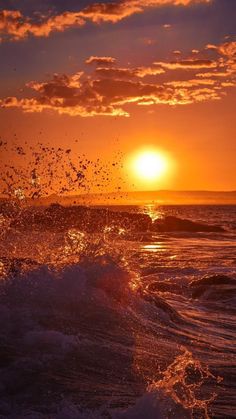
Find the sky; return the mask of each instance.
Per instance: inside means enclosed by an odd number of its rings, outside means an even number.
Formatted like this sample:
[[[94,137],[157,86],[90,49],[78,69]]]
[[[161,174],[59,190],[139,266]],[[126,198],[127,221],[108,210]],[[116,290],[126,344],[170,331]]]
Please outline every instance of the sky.
[[[235,125],[236,41],[235,30],[236,0],[124,0],[118,1],[66,0],[0,0],[0,139],[8,144],[9,150],[13,144],[30,144],[31,148],[37,147],[38,142],[49,147],[60,147],[71,150],[72,158],[79,153],[94,161],[98,158],[112,166],[114,162],[122,166],[117,173],[112,173],[112,179],[106,189],[127,189],[222,190],[236,190],[236,130]],[[167,175],[146,186],[130,176],[128,163],[130,156],[146,148],[156,149],[168,157],[171,169]],[[1,151],[1,169],[10,155]]]

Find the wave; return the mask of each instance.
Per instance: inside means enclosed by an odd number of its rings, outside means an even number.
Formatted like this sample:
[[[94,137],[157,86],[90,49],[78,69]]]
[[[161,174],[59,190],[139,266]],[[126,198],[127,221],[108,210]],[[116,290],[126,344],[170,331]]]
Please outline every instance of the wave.
[[[29,207],[22,210],[17,211],[16,206],[8,204],[2,204],[0,211],[5,217],[11,217],[10,227],[19,229],[28,230],[34,229],[39,230],[65,230],[69,228],[74,228],[91,233],[95,232],[99,232],[107,228],[114,232],[119,232],[123,230],[128,232],[132,231],[137,232],[146,232],[150,231],[155,232],[210,232],[221,233],[225,231],[221,226],[204,224],[171,216],[162,217],[152,221],[151,217],[147,214],[131,212],[116,211],[100,208],[94,208],[79,206],[64,207],[58,204],[53,204],[46,208]]]
[[[173,417],[177,419],[210,417],[208,405],[213,405],[214,414],[229,413],[226,394],[233,412],[234,389],[233,372],[229,372],[233,357],[232,331],[235,289],[234,271],[231,264],[232,242],[226,234],[195,234],[200,224],[177,217],[164,216],[154,221],[146,214],[109,209],[53,206],[45,208],[25,208],[3,213],[5,230],[1,244],[0,273],[0,416],[10,419],[31,418],[53,419],[82,418],[139,419],[143,417],[165,419]],[[224,266],[213,265],[209,270],[209,245],[223,259],[227,253],[217,249],[228,245],[229,258]],[[176,234],[163,234],[162,228],[175,229]],[[205,258],[199,264],[197,258],[202,252]],[[214,404],[214,392],[221,394]],[[228,237],[223,243],[215,237]],[[182,233],[179,229],[189,229],[189,233]],[[221,386],[219,376],[225,378]]]
[[[236,279],[225,275],[207,275],[202,278],[191,282],[190,285],[192,292],[192,296],[194,299],[198,299],[210,301],[216,305],[220,303],[225,304],[227,303],[225,310],[235,310],[236,294]]]
[[[84,260],[82,264],[73,264],[58,268],[35,264],[31,261],[19,262],[18,270],[9,268],[7,275],[0,281],[0,337],[1,341],[0,358],[0,391],[1,395],[0,414],[7,418],[43,418],[68,419],[109,417],[113,419],[137,419],[147,414],[149,418],[165,419],[167,409],[179,419],[190,418],[191,410],[196,408],[202,410],[203,406],[194,391],[190,396],[187,378],[199,381],[197,370],[202,371],[200,364],[190,354],[179,347],[177,342],[173,346],[169,330],[181,327],[181,318],[171,306],[160,297],[141,292],[132,273],[119,265],[109,257],[99,257],[93,262]],[[178,399],[178,386],[181,386],[183,400]],[[147,341],[151,342],[152,348],[147,353]],[[168,370],[167,359],[174,361]],[[189,398],[189,404],[184,404],[184,397]],[[174,386],[172,376],[176,376],[177,380]],[[180,363],[182,374],[178,376]],[[196,372],[190,372],[195,364]],[[160,353],[157,366],[157,359],[158,349]]]

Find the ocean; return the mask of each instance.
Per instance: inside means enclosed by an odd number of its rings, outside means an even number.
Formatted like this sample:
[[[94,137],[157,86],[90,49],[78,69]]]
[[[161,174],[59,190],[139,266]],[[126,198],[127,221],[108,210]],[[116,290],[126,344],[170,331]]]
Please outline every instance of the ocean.
[[[102,418],[123,419],[188,419],[218,418],[229,419],[236,416],[236,206],[157,206],[153,204],[140,206],[115,206],[107,208],[63,207],[54,204],[48,208],[22,208],[5,202],[0,209],[0,395],[0,418],[17,419],[98,419]]]

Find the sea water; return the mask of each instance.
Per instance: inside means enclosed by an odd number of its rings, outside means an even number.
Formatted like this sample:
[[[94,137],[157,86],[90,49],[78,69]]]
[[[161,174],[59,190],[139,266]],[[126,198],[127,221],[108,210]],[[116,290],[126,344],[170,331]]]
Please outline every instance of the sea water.
[[[32,208],[27,222],[25,209],[9,214],[3,210],[1,215],[0,260],[0,414],[0,418],[61,419],[100,418],[133,419],[236,418],[236,250],[236,206],[166,206],[144,205],[146,206],[110,207],[107,212],[119,213],[119,225],[110,222],[105,210],[93,209],[98,228],[78,228],[74,222],[63,225],[59,210],[51,209],[52,223],[44,220],[45,208],[38,209]],[[155,231],[151,228],[130,228],[128,214],[145,214],[150,217],[151,223],[168,216],[191,220],[195,223],[222,226],[221,232],[183,231]],[[98,217],[103,217],[101,224]]]

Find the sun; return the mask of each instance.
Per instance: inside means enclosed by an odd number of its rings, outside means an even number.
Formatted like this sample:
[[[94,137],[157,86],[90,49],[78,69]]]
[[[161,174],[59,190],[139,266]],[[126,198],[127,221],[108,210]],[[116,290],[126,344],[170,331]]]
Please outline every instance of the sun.
[[[127,177],[130,183],[130,188],[137,190],[154,190],[162,188],[170,188],[174,185],[177,168],[177,164],[176,160],[168,150],[160,149],[155,146],[149,145],[135,150],[126,156],[125,165]]]
[[[149,182],[153,182],[158,180],[162,178],[168,172],[169,162],[167,156],[162,152],[157,150],[151,149],[146,150],[142,150],[136,153],[132,159],[131,164],[131,168],[134,175],[138,178],[143,181]]]
[[[164,155],[159,152],[153,151],[144,151],[138,154],[134,160],[134,170],[137,176],[145,180],[151,180],[149,181],[155,180],[161,177],[166,173],[168,165],[167,160]]]

